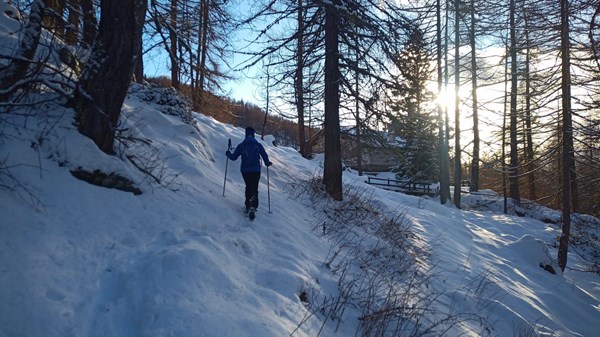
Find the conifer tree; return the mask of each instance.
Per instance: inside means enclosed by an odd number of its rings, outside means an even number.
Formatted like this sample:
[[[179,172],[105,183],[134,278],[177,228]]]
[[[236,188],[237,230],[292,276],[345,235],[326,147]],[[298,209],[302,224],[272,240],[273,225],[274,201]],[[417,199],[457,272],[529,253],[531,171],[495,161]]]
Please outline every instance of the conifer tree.
[[[391,130],[403,139],[402,151],[397,171],[398,178],[418,182],[433,182],[439,179],[439,167],[436,160],[437,140],[435,133],[436,129],[435,108],[432,104],[434,97],[433,93],[427,88],[427,84],[431,81],[433,60],[430,52],[427,47],[423,32],[419,27],[415,25],[411,30],[403,50],[399,53],[397,63],[400,76],[398,80],[399,87],[393,91],[394,97],[390,105],[393,113],[390,117],[392,121]]]

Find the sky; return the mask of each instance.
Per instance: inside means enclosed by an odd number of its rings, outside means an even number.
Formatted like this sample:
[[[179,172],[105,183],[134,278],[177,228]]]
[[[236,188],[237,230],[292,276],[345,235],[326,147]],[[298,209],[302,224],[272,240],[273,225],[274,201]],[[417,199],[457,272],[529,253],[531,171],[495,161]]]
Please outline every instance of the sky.
[[[190,111],[163,105],[161,98],[170,91],[133,84],[123,107],[121,121],[127,133],[114,156],[105,155],[73,126],[73,112],[53,93],[31,94],[27,100],[43,102],[35,115],[26,107],[1,115],[0,164],[0,337],[195,336],[210,337],[353,336],[364,320],[359,320],[386,302],[385,290],[419,290],[410,296],[395,298],[413,309],[427,309],[420,328],[448,329],[445,336],[576,336],[595,337],[600,329],[600,283],[597,274],[582,272],[586,262],[571,250],[568,269],[562,274],[556,265],[556,240],[560,232],[558,212],[531,204],[525,217],[502,214],[502,199],[492,192],[464,195],[462,209],[440,204],[438,199],[421,198],[370,186],[352,170],[344,171],[345,202],[334,202],[312,191],[310,182],[322,172],[323,156],[307,161],[295,149],[275,146],[271,134],[262,141],[274,165],[262,170],[257,219],[251,222],[242,212],[244,183],[239,171],[239,161],[229,162],[224,155],[229,138],[236,145],[241,142],[245,131],[195,112],[192,124],[181,121]],[[94,185],[75,178],[70,171],[81,170],[113,173],[129,178],[143,193],[139,195]],[[337,209],[351,220],[356,202],[373,208],[368,224],[336,223],[323,210]],[[395,278],[380,279],[368,268],[380,263],[395,271],[404,251],[419,252]],[[384,219],[400,219],[403,249],[393,250]],[[3,45],[15,42],[5,18],[0,15],[0,41]],[[130,160],[139,160],[161,180],[160,184],[142,173]],[[371,289],[373,307],[365,308],[360,298]],[[598,236],[598,219],[584,218],[595,226],[591,233]],[[415,318],[401,321],[407,329],[416,327]],[[555,266],[556,274],[547,273],[539,264]],[[368,280],[381,281],[376,288],[364,288]],[[348,268],[340,275],[331,261]],[[447,317],[458,321],[451,326],[442,324]],[[439,336],[438,329],[429,335]]]
[[[260,89],[255,80],[252,79],[255,73],[255,69],[250,71],[233,71],[230,73],[235,76],[236,80],[229,80],[224,83],[223,88],[224,88],[223,92],[218,94],[223,94],[233,99],[239,100],[243,100],[247,102],[252,102],[256,104],[261,104],[262,101],[260,93]],[[167,55],[159,48],[156,49],[148,53],[144,56],[144,66],[145,76],[152,77],[164,76],[171,77],[170,64]]]

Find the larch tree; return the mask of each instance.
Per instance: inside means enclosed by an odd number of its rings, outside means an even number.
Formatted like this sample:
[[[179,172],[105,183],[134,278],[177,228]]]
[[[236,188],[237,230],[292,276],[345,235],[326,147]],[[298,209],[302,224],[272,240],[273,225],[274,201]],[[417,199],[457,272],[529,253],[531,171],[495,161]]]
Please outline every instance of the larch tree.
[[[342,167],[339,110],[340,106],[339,85],[340,81],[339,60],[339,40],[340,20],[337,7],[341,5],[340,0],[334,0],[329,4],[325,4],[325,88],[324,93],[325,97],[324,106],[324,128],[325,152],[323,178],[324,185],[327,192],[333,199],[338,201],[343,199],[342,182]]]
[[[132,80],[139,84],[144,84],[144,66],[143,57],[144,51],[143,38],[143,34],[145,23],[145,16],[147,9],[147,2],[145,8],[143,12],[144,18],[142,18],[142,29],[136,29],[135,34],[140,35],[134,37],[135,42],[133,60]],[[142,15],[141,11],[138,15]]]
[[[305,97],[304,82],[304,47],[304,11],[303,0],[298,0],[297,19],[297,61],[295,76],[295,89],[296,105],[298,121],[298,138],[299,152],[303,157],[307,157],[309,154],[306,147],[305,124],[304,118],[305,114],[305,102],[304,95]]]
[[[113,144],[122,106],[130,84],[134,67],[134,58],[138,44],[136,40],[140,38],[147,4],[146,0],[139,0],[115,1],[103,0],[100,7],[101,11],[99,33],[92,47],[90,56],[86,63],[71,104],[76,109],[76,121],[80,132],[92,139],[103,152],[110,154],[114,153]]]
[[[444,204],[451,198],[450,189],[450,120],[448,116],[448,106],[445,101],[443,107],[439,108],[438,116],[439,120],[439,136],[441,177],[440,182],[440,201]],[[450,82],[449,73],[448,52],[449,38],[448,34],[450,5],[450,1],[446,0],[444,8],[444,34],[442,37],[442,3],[438,0],[437,16],[438,34],[437,38],[438,44],[438,84],[439,92],[444,91],[447,95],[448,89],[448,83]],[[442,54],[444,59],[444,66],[441,70]]]
[[[454,191],[453,200],[456,207],[461,209],[461,191],[462,169],[461,156],[462,152],[460,140],[461,135],[460,122],[460,98],[459,94],[460,90],[460,28],[461,0],[455,0],[454,25],[455,48],[454,59],[454,76],[455,104],[454,108],[455,114],[455,144],[454,149],[455,153],[454,170]]]
[[[199,14],[198,16],[200,20],[198,36],[197,59],[198,59],[197,74],[197,81],[195,86],[197,90],[194,91],[194,96],[196,91],[199,99],[203,102],[204,98],[204,92],[206,88],[206,81],[208,73],[207,69],[208,51],[208,45],[210,38],[211,17],[210,14],[211,12],[210,1],[206,0],[201,0],[199,6]]]
[[[194,109],[203,111],[211,97],[208,93],[223,90],[222,81],[231,78],[227,72],[223,70],[225,65],[229,66],[229,57],[231,53],[231,34],[234,29],[234,22],[230,10],[232,3],[227,0],[151,0],[149,14],[151,19],[147,28],[147,35],[150,41],[149,49],[156,47],[162,48],[169,58],[171,83],[174,88],[184,91],[190,98]]]
[[[511,79],[510,100],[510,120],[509,124],[510,134],[510,153],[509,176],[509,189],[510,197],[516,202],[520,202],[519,177],[518,173],[519,169],[518,144],[517,134],[518,122],[517,100],[518,88],[518,61],[517,57],[518,51],[517,40],[516,9],[516,0],[510,0],[509,7],[510,62],[510,75]]]
[[[198,12],[197,19],[192,19],[192,23],[191,28],[197,25],[198,30],[190,32],[192,36],[197,35],[197,43],[190,47],[196,50],[196,60],[190,60],[190,74],[193,100],[198,103],[198,108],[203,109],[209,99],[210,95],[206,95],[207,92],[223,91],[222,81],[233,79],[230,75],[223,70],[223,65],[228,65],[231,54],[230,50],[231,42],[230,33],[234,28],[233,20],[229,6],[231,1],[225,0],[201,0],[196,6],[196,11]]]
[[[444,107],[440,101],[437,105],[438,117],[438,159],[440,170],[440,200],[441,204],[445,204],[449,198],[449,163],[447,143],[444,122]],[[443,58],[442,54],[444,51],[442,44],[443,39],[442,38],[442,7],[441,0],[436,0],[436,48],[437,54],[436,59],[437,69],[438,99],[443,96],[443,81],[444,77],[442,64]]]
[[[150,17],[152,18],[154,34],[158,36],[162,45],[168,56],[170,62],[171,80],[171,86],[177,90],[180,86],[180,62],[179,51],[178,26],[179,28],[178,19],[179,12],[178,5],[178,0],[169,0],[168,5],[158,0],[150,0]]]
[[[480,143],[479,127],[478,84],[478,76],[476,36],[476,17],[475,0],[471,0],[470,5],[470,24],[469,37],[471,64],[471,76],[472,88],[471,92],[472,104],[473,132],[473,145],[471,166],[470,179],[470,189],[473,193],[479,190]]]
[[[169,45],[169,49],[168,49],[171,62],[171,83],[174,88],[178,89],[180,85],[180,59],[178,56],[178,39],[177,32],[179,27],[178,18],[179,14],[178,5],[178,0],[171,0],[170,5],[170,10],[169,14],[170,21],[168,27]]]
[[[529,23],[530,20],[528,7],[527,9],[523,3],[525,50],[525,68],[523,72],[525,85],[525,91],[524,95],[525,101],[524,113],[525,123],[525,154],[527,169],[527,175],[529,198],[531,200],[537,200],[536,190],[534,146],[533,141],[532,101],[531,78],[531,69],[533,42],[531,38]]]
[[[573,140],[572,110],[571,105],[571,82],[570,39],[569,0],[561,0],[561,63],[562,75],[561,80],[562,102],[562,175],[563,179],[562,190],[562,232],[559,240],[558,257],[558,264],[563,272],[565,270],[567,263],[569,240],[570,236],[572,201],[572,183],[575,178],[575,164]]]

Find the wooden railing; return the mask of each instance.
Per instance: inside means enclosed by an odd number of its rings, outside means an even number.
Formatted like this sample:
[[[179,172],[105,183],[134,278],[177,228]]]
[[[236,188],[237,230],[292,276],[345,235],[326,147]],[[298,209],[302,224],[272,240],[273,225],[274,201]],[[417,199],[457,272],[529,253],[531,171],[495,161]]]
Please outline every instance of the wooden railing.
[[[392,179],[388,179],[371,177],[367,177],[367,183],[371,185],[382,187],[382,188],[396,191],[412,195],[426,195],[434,197],[438,195],[439,191],[438,189],[432,189],[431,184],[427,183],[401,181]]]

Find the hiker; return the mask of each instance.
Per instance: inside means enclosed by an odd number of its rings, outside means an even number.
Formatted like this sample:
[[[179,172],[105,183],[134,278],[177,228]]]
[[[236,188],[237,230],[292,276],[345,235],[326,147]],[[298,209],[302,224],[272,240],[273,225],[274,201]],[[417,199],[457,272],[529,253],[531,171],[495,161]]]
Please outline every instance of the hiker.
[[[245,128],[245,138],[243,142],[238,145],[232,154],[228,149],[225,154],[230,160],[235,161],[240,155],[242,159],[240,167],[242,175],[246,185],[245,192],[245,202],[246,212],[252,220],[255,216],[255,212],[258,207],[259,202],[258,197],[258,189],[261,173],[261,163],[260,158],[261,156],[267,167],[272,165],[264,148],[255,138],[255,130],[251,127]]]

